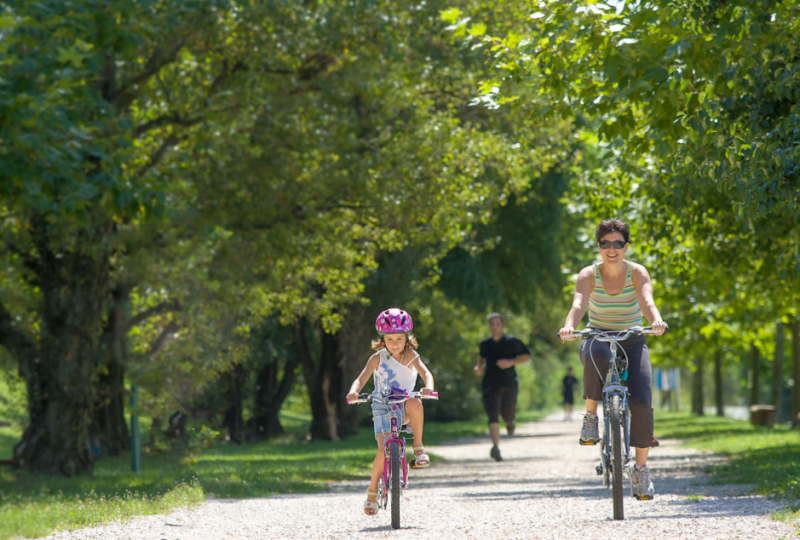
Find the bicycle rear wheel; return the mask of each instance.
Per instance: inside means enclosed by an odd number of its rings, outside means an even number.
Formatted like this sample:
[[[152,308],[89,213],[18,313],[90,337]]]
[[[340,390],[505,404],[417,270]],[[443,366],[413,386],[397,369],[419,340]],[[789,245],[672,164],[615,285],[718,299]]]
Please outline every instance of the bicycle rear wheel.
[[[622,440],[621,436],[622,426],[622,414],[621,400],[620,396],[616,395],[611,398],[611,432],[612,468],[611,482],[612,480],[613,507],[613,518],[616,520],[624,520],[623,499],[623,476],[622,453]]]
[[[400,454],[399,443],[393,443],[391,446],[390,458],[391,476],[391,527],[397,530],[400,526],[400,508],[401,486],[402,480],[400,474]]]

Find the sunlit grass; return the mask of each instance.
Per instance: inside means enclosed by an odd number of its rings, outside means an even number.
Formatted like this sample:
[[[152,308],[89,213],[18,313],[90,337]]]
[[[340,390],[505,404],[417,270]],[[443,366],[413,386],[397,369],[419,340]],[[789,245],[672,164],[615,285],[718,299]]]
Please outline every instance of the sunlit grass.
[[[201,488],[195,483],[178,483],[166,492],[153,494],[129,490],[111,493],[60,491],[54,493],[45,488],[36,493],[14,493],[14,489],[0,493],[0,538],[27,537],[44,537],[57,529],[70,529],[93,526],[105,522],[128,518],[134,516],[161,513],[177,507],[187,506],[203,501],[205,497]]]
[[[745,421],[713,416],[695,417],[688,414],[659,412],[656,419],[656,437],[684,439],[693,447],[731,457],[730,463],[712,467],[712,481],[716,483],[754,484],[756,493],[781,500],[789,505],[789,509],[781,514],[784,519],[800,519],[800,433],[785,426],[765,427],[756,427]]]

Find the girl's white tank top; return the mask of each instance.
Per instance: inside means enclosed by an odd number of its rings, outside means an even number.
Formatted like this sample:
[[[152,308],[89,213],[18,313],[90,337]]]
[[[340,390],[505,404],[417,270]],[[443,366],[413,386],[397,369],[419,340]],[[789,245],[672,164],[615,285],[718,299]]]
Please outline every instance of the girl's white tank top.
[[[396,393],[393,388],[399,389],[406,392],[413,392],[418,374],[415,368],[408,366],[402,364],[391,356],[385,348],[378,352],[380,360],[378,368],[374,372],[373,376],[375,384],[375,389],[372,395],[379,395],[384,388],[389,389],[390,393]]]

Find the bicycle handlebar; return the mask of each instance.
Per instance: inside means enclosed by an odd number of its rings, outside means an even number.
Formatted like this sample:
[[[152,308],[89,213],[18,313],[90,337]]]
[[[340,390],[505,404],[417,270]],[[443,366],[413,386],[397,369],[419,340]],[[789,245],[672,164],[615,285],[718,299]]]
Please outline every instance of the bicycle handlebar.
[[[664,335],[669,331],[669,327],[665,328],[663,333],[659,333],[650,326],[646,327],[636,326],[628,329],[619,331],[613,330],[610,331],[593,328],[588,328],[580,331],[576,331],[569,335],[561,337],[563,339],[593,337],[599,341],[605,342],[616,341],[623,341],[634,335]],[[556,334],[560,337],[560,334]]]
[[[407,394],[390,394],[387,398],[391,397],[393,402],[397,403],[411,398],[434,399],[438,399],[438,392],[433,392],[428,395],[423,394],[419,392],[411,392]],[[348,405],[349,404],[368,403],[374,401],[374,395],[367,393],[359,393],[359,399],[355,400],[347,400]],[[404,399],[397,399],[402,398]]]

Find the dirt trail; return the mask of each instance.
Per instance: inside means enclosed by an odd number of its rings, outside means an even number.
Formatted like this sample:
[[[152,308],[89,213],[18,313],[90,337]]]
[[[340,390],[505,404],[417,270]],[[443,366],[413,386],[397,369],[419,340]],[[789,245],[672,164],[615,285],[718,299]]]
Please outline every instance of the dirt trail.
[[[651,453],[650,464],[657,497],[652,501],[635,501],[626,489],[625,521],[612,521],[611,493],[594,473],[598,452],[596,447],[580,447],[577,443],[580,415],[571,422],[563,422],[558,414],[542,422],[519,426],[515,436],[501,440],[503,463],[489,460],[489,443],[487,438],[466,439],[429,449],[447,460],[435,460],[431,469],[411,471],[412,483],[402,510],[402,529],[391,530],[388,513],[382,510],[377,517],[366,517],[361,510],[366,482],[336,484],[330,493],[283,496],[245,500],[211,500],[196,508],[50,536],[51,540],[141,540],[370,539],[381,538],[404,539],[432,537],[438,540],[472,539],[579,540],[607,538],[706,540],[773,540],[796,537],[800,523],[793,526],[768,518],[778,504],[762,497],[746,495],[750,486],[710,485],[703,469],[722,458],[702,454],[667,440]]]

